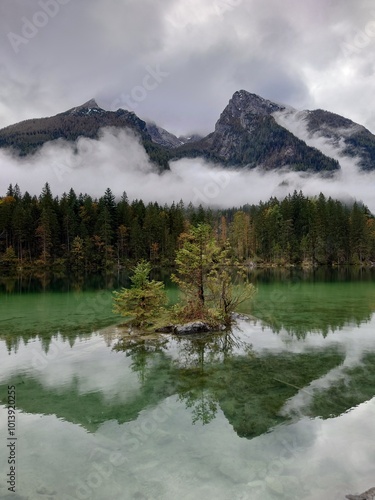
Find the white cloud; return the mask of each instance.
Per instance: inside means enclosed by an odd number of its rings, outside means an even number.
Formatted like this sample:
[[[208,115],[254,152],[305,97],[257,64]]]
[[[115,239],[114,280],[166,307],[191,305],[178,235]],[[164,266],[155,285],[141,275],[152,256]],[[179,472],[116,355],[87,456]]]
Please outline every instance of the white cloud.
[[[122,93],[128,93],[141,82],[147,65],[158,64],[171,75],[137,107],[136,112],[142,117],[151,118],[173,132],[186,133],[196,130],[211,132],[220,113],[234,91],[244,88],[270,99],[287,103],[302,109],[319,107],[346,115],[375,131],[374,113],[371,108],[373,89],[375,29],[372,37],[373,9],[369,1],[307,0],[303,2],[271,0],[215,0],[208,5],[194,0],[144,0],[137,2],[130,0],[82,0],[61,5],[58,13],[15,53],[8,39],[9,32],[21,34],[24,16],[30,20],[41,9],[40,0],[2,0],[0,7],[0,33],[4,42],[0,47],[1,64],[0,71],[0,126],[5,126],[23,119],[58,113],[95,97],[107,108]],[[348,55],[343,50],[343,44],[358,44],[358,37],[363,31],[368,39]]]
[[[10,155],[4,151],[0,151],[0,184],[4,195],[8,185],[18,183],[23,191],[27,190],[32,194],[39,194],[45,182],[49,182],[55,195],[60,195],[73,187],[77,193],[82,192],[98,197],[104,194],[105,189],[109,186],[118,198],[125,190],[130,199],[142,199],[146,202],[172,203],[181,199],[185,202],[222,207],[238,207],[247,203],[256,204],[273,196],[281,198],[297,189],[308,195],[314,196],[322,192],[329,196],[346,199],[353,198],[364,201],[375,214],[375,201],[373,195],[373,187],[375,180],[375,173],[361,173],[352,159],[342,162],[344,169],[331,178],[323,178],[317,174],[312,174],[281,171],[263,172],[259,170],[232,170],[219,165],[212,165],[201,159],[184,159],[171,163],[171,170],[159,175],[155,166],[151,164],[139,140],[131,132],[115,129],[104,129],[99,140],[82,138],[77,141],[77,154],[74,144],[61,141],[47,143],[35,156],[20,159]]]

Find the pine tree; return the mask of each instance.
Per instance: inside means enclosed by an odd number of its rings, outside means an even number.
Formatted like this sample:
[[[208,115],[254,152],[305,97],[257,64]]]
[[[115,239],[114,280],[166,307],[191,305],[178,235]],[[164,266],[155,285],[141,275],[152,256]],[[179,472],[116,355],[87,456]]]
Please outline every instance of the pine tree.
[[[189,232],[181,236],[181,247],[178,251],[176,258],[177,274],[172,274],[172,279],[179,287],[185,296],[181,306],[176,308],[178,317],[185,321],[196,320],[203,320],[213,323],[225,323],[228,327],[232,321],[232,314],[241,302],[251,299],[256,289],[247,281],[244,268],[239,265],[238,260],[231,258],[229,241],[225,242],[224,248],[219,246],[208,224],[201,224],[196,227],[192,227]],[[243,279],[240,285],[239,278]]]
[[[114,302],[113,311],[131,319],[134,326],[141,328],[149,327],[155,324],[156,319],[161,313],[162,309],[166,302],[166,296],[163,283],[149,279],[149,275],[151,271],[151,264],[146,261],[140,261],[134,269],[133,274],[130,279],[132,284],[129,290],[124,288],[119,292],[114,292]]]
[[[176,262],[178,274],[172,274],[172,280],[178,285],[185,295],[188,307],[186,310],[190,309],[193,316],[204,314],[205,298],[205,291],[208,273],[214,259],[219,252],[219,250],[212,235],[210,226],[204,224],[200,224],[196,227],[192,227],[188,233],[182,234],[181,239],[181,247],[177,253],[175,262]]]
[[[52,236],[51,223],[49,211],[44,207],[39,221],[39,224],[36,230],[36,235],[40,242],[40,250],[41,252],[40,257],[44,264],[45,264],[50,260],[52,247]]]

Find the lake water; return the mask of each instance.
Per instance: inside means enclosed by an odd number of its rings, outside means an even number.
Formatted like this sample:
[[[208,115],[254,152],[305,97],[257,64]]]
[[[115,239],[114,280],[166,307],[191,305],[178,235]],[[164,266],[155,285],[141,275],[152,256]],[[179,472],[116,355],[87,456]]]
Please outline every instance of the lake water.
[[[175,500],[318,499],[343,500],[348,493],[359,493],[375,485],[375,272],[368,270],[321,270],[317,272],[257,271],[251,276],[259,291],[252,304],[242,308],[253,319],[241,319],[231,334],[181,339],[165,335],[140,341],[120,342],[120,319],[111,313],[111,291],[125,282],[117,277],[84,280],[48,279],[0,280],[0,499],[58,500],[87,499],[97,500],[148,499]],[[17,411],[16,426],[16,495],[7,490],[9,443],[7,412],[8,386],[15,386]],[[172,298],[177,290],[169,289]]]

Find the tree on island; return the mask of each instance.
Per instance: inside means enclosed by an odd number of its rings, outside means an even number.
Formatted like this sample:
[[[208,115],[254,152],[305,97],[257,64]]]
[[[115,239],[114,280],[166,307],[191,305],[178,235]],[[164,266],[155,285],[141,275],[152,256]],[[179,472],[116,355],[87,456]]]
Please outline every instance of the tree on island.
[[[119,292],[114,292],[114,301],[113,312],[121,314],[123,316],[131,318],[132,325],[139,328],[146,328],[152,326],[160,315],[166,302],[166,295],[163,283],[158,281],[150,281],[149,277],[151,270],[151,265],[148,261],[141,260],[133,270],[133,274],[130,278],[132,284],[129,289],[122,288]]]
[[[211,330],[223,327],[229,328],[233,322],[233,313],[241,303],[249,300],[254,296],[256,289],[248,280],[245,269],[231,253],[229,242],[219,245],[214,236],[211,227],[206,224],[200,224],[180,236],[180,248],[177,252],[175,261],[176,267],[176,273],[172,275],[172,281],[176,283],[181,291],[183,296],[181,301],[168,311],[165,310],[166,296],[163,282],[148,280],[152,264],[142,259],[134,269],[134,273],[131,279],[132,284],[129,290],[124,288],[119,292],[114,292],[114,306],[113,311],[131,319],[131,325],[140,328],[148,328],[165,321],[168,325],[179,323],[202,322]]]
[[[245,267],[241,266],[237,259],[231,256],[230,246],[226,240],[221,247],[217,242],[209,225],[200,223],[197,227],[193,227],[180,237],[181,247],[177,252],[176,259],[177,273],[172,275],[172,280],[178,285],[184,296],[184,301],[176,306],[175,310],[178,319],[184,321],[191,321],[202,320],[214,325],[223,325],[227,327],[231,326],[233,313],[240,304],[253,298],[256,289],[248,280]]]

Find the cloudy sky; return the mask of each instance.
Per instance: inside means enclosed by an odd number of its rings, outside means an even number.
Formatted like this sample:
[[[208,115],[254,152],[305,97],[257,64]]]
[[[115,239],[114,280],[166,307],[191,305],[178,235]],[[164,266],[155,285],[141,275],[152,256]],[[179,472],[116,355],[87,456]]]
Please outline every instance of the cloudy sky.
[[[126,108],[134,111],[142,118],[152,119],[173,133],[210,132],[229,99],[236,90],[242,89],[303,109],[321,108],[336,112],[363,124],[375,133],[375,116],[373,109],[375,51],[375,6],[370,0],[65,0],[0,0],[0,127],[28,118],[52,115],[80,104],[93,97],[106,109]]]

